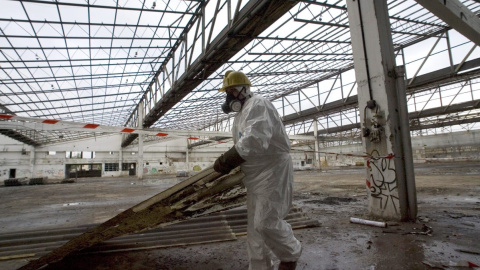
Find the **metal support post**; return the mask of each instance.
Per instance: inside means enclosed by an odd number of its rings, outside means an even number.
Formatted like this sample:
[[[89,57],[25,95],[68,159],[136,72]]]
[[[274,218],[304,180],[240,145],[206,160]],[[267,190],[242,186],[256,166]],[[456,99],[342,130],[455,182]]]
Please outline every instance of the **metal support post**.
[[[366,182],[369,204],[369,211],[372,215],[384,218],[399,220],[412,220],[416,218],[417,210],[410,137],[406,104],[405,89],[398,89],[406,85],[398,82],[405,79],[403,73],[398,74],[396,69],[387,4],[385,0],[347,0],[348,13],[357,84],[359,109],[362,131],[362,139],[365,152],[370,156],[366,163],[367,178]]]
[[[143,134],[139,134],[138,139],[139,143],[138,144],[138,154],[137,165],[138,163],[137,170],[137,175],[139,180],[143,180],[143,171],[144,167],[143,156]],[[142,100],[138,106],[138,127],[139,129],[143,129],[143,121],[145,114],[144,107],[144,103]]]
[[[120,146],[119,153],[119,165],[120,174],[121,176],[122,172],[123,166],[122,168],[123,162],[123,152],[121,147]]]
[[[187,137],[186,141],[187,139],[186,152],[186,172],[188,176],[189,172],[189,167],[190,169],[189,162],[189,144],[188,146],[189,142]]]
[[[32,146],[30,149],[30,176],[31,178],[35,178],[35,147]]]
[[[315,166],[318,170],[319,169],[321,168],[321,164],[319,151],[318,134],[318,124],[317,119],[313,119],[314,124],[314,128],[315,146]]]

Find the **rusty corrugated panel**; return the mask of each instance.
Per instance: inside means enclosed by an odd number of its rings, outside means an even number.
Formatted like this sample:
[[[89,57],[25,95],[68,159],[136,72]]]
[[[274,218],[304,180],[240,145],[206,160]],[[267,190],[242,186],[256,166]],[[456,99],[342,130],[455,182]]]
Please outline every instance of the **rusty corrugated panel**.
[[[111,252],[115,250],[132,250],[175,245],[184,245],[196,241],[182,235],[178,236],[172,236],[167,225],[174,224],[197,217],[202,217],[177,225],[177,229],[184,227],[191,231],[192,227],[205,230],[205,224],[199,225],[198,222],[220,222],[221,225],[216,225],[217,230],[221,227],[226,229],[219,233],[215,233],[215,241],[222,241],[235,239],[235,233],[240,233],[246,226],[246,210],[235,210],[205,217],[205,215],[232,208],[245,203],[246,191],[242,183],[244,175],[238,168],[226,176],[216,172],[212,168],[208,168],[168,189],[140,203],[97,226],[91,227],[81,232],[73,230],[65,230],[66,235],[60,236],[55,230],[55,235],[46,236],[35,232],[29,232],[16,239],[11,235],[0,241],[7,241],[0,245],[0,255],[6,258],[23,255],[14,253],[19,250],[26,254],[34,254],[41,257],[18,269],[25,270],[37,269],[60,260],[72,252]],[[212,241],[213,236],[202,236],[196,243]],[[143,232],[140,236],[118,238],[121,236]],[[155,228],[161,228],[160,231],[149,231],[154,234],[149,236],[146,231]],[[13,248],[15,242],[21,245]],[[35,242],[35,236],[41,243]]]
[[[237,235],[246,235],[247,219],[247,210],[243,207],[211,214],[207,216],[195,218],[184,222],[135,234],[121,236],[98,244],[90,248],[82,250],[81,253],[104,253],[135,250],[141,250],[177,246],[194,245],[196,244],[235,240]],[[70,239],[94,227],[94,225],[59,229],[57,230],[41,230],[4,234],[0,236],[0,260],[42,256],[65,243]],[[310,219],[298,208],[293,208],[290,212],[286,219],[294,229],[309,227],[319,226],[318,221]]]
[[[72,252],[76,252],[113,238],[127,234],[135,233],[158,227],[164,226],[198,216],[234,207],[244,203],[246,191],[242,184],[243,174],[238,168],[226,176],[216,172],[212,168],[208,168],[178,184],[123,212],[109,220],[73,238],[63,245],[20,268],[22,270],[33,270],[60,260]]]

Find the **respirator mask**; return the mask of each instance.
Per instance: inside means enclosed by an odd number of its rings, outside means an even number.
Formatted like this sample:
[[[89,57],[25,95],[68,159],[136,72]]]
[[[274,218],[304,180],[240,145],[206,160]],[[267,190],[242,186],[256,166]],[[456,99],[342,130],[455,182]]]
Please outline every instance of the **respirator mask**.
[[[246,100],[246,99],[251,95],[247,94],[247,90],[246,87],[242,87],[240,91],[238,92],[237,96],[232,95],[234,94],[227,93],[226,100],[222,105],[221,107],[224,113],[227,114],[231,112],[238,112],[242,109],[243,105]],[[240,90],[240,87],[236,88]]]

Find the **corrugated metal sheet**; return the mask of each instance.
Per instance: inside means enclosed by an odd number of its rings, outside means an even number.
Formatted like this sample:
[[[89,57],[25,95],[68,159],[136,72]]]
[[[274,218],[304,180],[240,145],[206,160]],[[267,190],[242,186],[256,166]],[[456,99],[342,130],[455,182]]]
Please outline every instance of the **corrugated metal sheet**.
[[[247,212],[245,208],[238,208],[192,219],[172,225],[143,232],[114,238],[81,251],[81,253],[100,253],[139,250],[209,243],[221,241],[229,241],[236,240],[237,235],[246,235],[247,219]],[[69,240],[98,225],[76,227],[59,229],[29,231],[4,234],[0,235],[0,260],[39,257],[64,244]],[[293,208],[286,219],[294,229],[319,226],[319,221],[308,218],[299,208]]]

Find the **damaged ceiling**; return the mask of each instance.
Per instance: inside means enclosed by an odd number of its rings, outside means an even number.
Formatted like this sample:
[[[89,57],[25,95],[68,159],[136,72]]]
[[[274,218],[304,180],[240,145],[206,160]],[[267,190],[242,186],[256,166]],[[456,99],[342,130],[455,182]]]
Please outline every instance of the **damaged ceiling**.
[[[341,0],[265,1],[218,0],[214,1],[192,0],[73,0],[67,1],[35,0],[3,1],[0,11],[0,111],[5,114],[111,126],[138,127],[138,111],[144,110],[143,127],[156,129],[230,131],[233,116],[223,114],[220,107],[224,97],[217,91],[227,70],[242,70],[251,80],[254,91],[272,100],[285,122],[289,135],[313,133],[313,121],[317,121],[321,136],[334,138],[357,137],[359,119],[346,2]],[[413,133],[432,134],[479,127],[479,51],[475,45],[414,1],[388,0],[393,42],[398,65],[405,65],[407,72],[407,95]],[[10,120],[2,119],[0,133],[34,146],[91,137],[99,133],[20,129]],[[476,14],[480,12],[480,3],[472,0],[461,0],[463,4]],[[132,133],[123,142],[124,147],[137,141]]]

